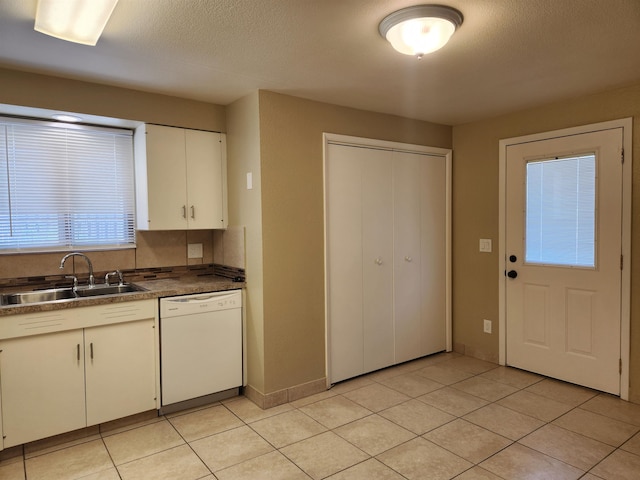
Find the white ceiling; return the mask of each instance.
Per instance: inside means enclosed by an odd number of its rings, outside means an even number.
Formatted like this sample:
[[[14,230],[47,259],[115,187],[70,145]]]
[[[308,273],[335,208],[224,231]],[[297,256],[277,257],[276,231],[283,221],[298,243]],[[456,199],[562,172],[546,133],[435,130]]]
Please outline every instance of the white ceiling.
[[[378,24],[387,14],[404,7],[425,2],[405,0],[120,0],[97,46],[89,47],[54,39],[33,30],[37,0],[0,0],[0,66],[199,100],[225,105],[259,88],[329,103],[453,125],[469,122],[554,101],[600,91],[640,81],[640,0],[437,0],[463,12],[464,22],[446,47],[420,60],[399,54],[378,34]]]

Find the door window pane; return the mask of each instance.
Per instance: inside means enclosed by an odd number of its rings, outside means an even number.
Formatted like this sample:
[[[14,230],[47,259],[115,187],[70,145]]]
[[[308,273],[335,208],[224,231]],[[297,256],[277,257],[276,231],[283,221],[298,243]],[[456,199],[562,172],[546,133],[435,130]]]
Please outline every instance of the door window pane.
[[[596,162],[594,154],[571,157],[528,162],[526,172],[526,205],[525,262],[530,263],[584,267],[595,267],[595,230]]]

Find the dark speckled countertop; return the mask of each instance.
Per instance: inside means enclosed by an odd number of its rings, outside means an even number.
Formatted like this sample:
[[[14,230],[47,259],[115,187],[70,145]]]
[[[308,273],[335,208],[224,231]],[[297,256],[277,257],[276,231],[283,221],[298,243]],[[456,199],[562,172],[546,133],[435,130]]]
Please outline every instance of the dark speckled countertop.
[[[213,275],[209,276],[191,276],[175,278],[136,281],[135,284],[145,289],[145,291],[111,295],[62,300],[52,302],[17,305],[0,306],[0,316],[56,310],[63,309],[141,300],[180,295],[239,289],[245,288],[246,282],[237,282],[225,277]]]

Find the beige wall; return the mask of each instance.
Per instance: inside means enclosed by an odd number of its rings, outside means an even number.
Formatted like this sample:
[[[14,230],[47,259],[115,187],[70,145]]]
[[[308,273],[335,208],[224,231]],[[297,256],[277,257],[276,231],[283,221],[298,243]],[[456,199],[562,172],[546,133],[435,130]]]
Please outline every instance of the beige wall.
[[[182,127],[226,132],[225,107],[212,104],[71,80],[4,69],[0,69],[0,104],[6,104],[65,111],[127,119]],[[137,232],[137,249],[89,253],[96,271],[187,265],[189,263],[213,262],[213,236],[211,231],[175,231],[171,232]],[[62,253],[32,255],[0,255],[0,278],[51,275],[61,274],[58,267]],[[203,260],[187,260],[187,243],[204,243],[204,256]],[[84,266],[80,265],[78,271],[83,271]]]
[[[10,70],[0,69],[0,104],[7,104],[65,111],[133,120],[187,128],[226,132],[225,115],[225,107],[208,103],[96,84]]]
[[[640,278],[640,237],[638,230],[640,220],[640,84],[608,92],[587,96],[489,120],[453,127],[453,317],[454,343],[465,345],[467,353],[486,358],[497,359],[499,349],[497,328],[498,312],[498,184],[499,160],[498,143],[502,139],[634,116],[633,179],[632,262],[630,396],[632,401],[640,402],[640,284],[634,277]],[[478,238],[492,238],[494,242],[492,254],[478,253]],[[484,318],[494,320],[493,335],[482,334],[482,322]]]
[[[228,184],[229,225],[245,226],[245,268],[247,276],[246,314],[247,320],[246,338],[247,344],[247,383],[260,392],[264,392],[264,343],[263,288],[262,217],[259,111],[258,91],[248,96],[236,101],[227,108]],[[253,178],[253,189],[246,189],[246,178],[249,171]]]
[[[451,148],[451,127],[325,104],[261,90],[259,98],[260,120],[260,151],[262,183],[262,204],[264,291],[264,394],[320,379],[325,376],[324,260],[323,180],[323,132],[356,136],[447,148]]]

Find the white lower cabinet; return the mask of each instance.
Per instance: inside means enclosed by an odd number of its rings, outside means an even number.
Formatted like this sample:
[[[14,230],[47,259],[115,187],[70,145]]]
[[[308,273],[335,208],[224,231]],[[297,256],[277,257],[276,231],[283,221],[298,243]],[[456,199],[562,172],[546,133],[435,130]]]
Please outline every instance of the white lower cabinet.
[[[155,368],[154,325],[153,319],[98,327],[86,329],[84,337],[85,345],[86,399],[86,413],[87,427],[143,411],[154,409],[156,405],[155,378],[153,374]]]
[[[83,330],[76,330],[43,335],[30,336],[3,341],[1,345],[0,363],[4,447],[10,447],[86,426],[83,340]]]
[[[155,301],[121,303],[114,306],[78,308],[55,312],[55,318],[46,314],[26,314],[2,318],[10,328],[0,328],[0,392],[2,403],[3,448],[10,447],[157,408],[156,381],[156,324]],[[42,328],[43,333],[20,336],[20,328],[30,329]],[[74,328],[84,324],[97,325],[84,328]],[[66,329],[62,331],[47,330]]]
[[[332,383],[447,349],[447,326],[449,319],[449,269],[448,265],[449,195],[448,155],[409,151],[388,146],[377,148],[329,142],[325,164],[327,313],[329,377]]]

